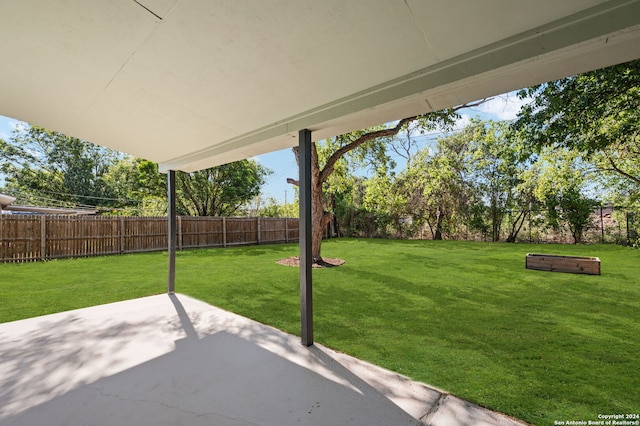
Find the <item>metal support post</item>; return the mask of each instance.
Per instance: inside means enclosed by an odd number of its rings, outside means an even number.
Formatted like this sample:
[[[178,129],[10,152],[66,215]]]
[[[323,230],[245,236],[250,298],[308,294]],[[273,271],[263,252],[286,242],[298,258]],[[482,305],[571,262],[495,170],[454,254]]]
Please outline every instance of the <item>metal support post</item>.
[[[168,209],[168,271],[167,292],[172,295],[175,291],[175,275],[176,253],[176,208],[175,171],[169,169],[167,183]]]
[[[312,265],[312,235],[311,228],[312,224],[311,209],[311,148],[312,142],[310,130],[305,129],[299,132],[299,235],[300,257],[300,296],[301,318],[301,339],[302,345],[307,346],[313,345]]]

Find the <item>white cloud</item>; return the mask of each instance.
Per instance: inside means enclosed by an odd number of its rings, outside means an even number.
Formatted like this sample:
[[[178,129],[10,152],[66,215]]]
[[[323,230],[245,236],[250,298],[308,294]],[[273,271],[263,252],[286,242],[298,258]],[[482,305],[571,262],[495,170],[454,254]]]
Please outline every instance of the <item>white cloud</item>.
[[[0,116],[0,138],[5,140],[9,139],[14,131],[25,131],[28,125],[26,123],[10,118]]]
[[[21,132],[26,130],[28,126],[28,124],[24,122],[16,120],[12,120],[7,123],[9,128],[13,131],[16,131]]]
[[[461,118],[455,123],[454,130],[459,130],[464,128],[468,125],[470,124],[471,120],[474,116],[470,114],[460,113]]]
[[[490,117],[496,120],[511,120],[515,118],[522,106],[530,102],[530,99],[520,99],[514,91],[509,93],[493,97],[492,99],[477,107],[477,111]]]

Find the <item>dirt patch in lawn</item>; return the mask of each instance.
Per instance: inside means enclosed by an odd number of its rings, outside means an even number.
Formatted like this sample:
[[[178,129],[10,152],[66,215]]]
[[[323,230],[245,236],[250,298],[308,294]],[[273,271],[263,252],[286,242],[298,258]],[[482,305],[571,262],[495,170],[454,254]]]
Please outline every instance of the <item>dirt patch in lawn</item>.
[[[314,262],[312,265],[313,268],[327,268],[340,266],[344,264],[345,260],[337,258],[330,258],[324,257],[318,262]],[[298,256],[295,256],[287,258],[281,259],[276,262],[281,265],[299,267],[300,265],[300,260]]]

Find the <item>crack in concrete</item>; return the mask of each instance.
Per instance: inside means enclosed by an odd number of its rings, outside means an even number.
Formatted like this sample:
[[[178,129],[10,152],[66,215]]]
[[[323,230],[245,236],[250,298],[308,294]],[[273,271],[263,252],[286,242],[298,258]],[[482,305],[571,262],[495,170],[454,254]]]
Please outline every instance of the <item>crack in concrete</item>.
[[[425,426],[429,426],[430,422],[433,417],[444,403],[444,400],[450,395],[446,393],[439,393],[438,398],[433,405],[424,415],[419,418],[421,425]]]

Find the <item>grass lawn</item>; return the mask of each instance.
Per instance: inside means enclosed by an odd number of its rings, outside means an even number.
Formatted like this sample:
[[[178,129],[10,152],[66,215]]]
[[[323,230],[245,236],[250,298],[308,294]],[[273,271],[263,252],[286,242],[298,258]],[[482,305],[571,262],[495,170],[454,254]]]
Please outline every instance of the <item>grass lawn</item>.
[[[324,255],[346,259],[345,266],[314,271],[315,341],[385,367],[477,403],[538,425],[553,425],[555,420],[597,420],[597,414],[640,413],[640,251],[611,245],[573,246],[457,242],[449,241],[404,241],[339,239],[323,243]],[[0,265],[0,321],[4,322],[64,310],[161,293],[166,287],[166,252],[35,263]],[[299,269],[277,265],[275,260],[297,254],[296,245],[275,245],[178,252],[176,291],[299,335]],[[524,263],[527,252],[601,257],[602,276],[592,276],[525,270]]]

